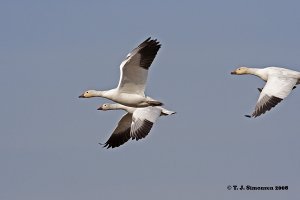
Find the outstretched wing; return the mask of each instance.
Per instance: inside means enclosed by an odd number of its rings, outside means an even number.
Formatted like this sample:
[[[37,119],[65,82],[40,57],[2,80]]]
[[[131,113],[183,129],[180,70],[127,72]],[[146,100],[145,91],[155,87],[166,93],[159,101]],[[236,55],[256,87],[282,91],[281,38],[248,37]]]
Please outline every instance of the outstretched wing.
[[[257,117],[272,109],[274,107],[290,94],[290,93],[296,84],[297,83],[297,79],[293,78],[281,77],[273,76],[268,79],[268,80],[265,86],[261,92],[255,108],[255,110],[252,114],[252,117]]]
[[[161,45],[157,40],[153,40],[149,38],[143,42],[136,48],[132,52],[128,54],[125,60],[121,63],[120,68],[120,78],[118,88],[121,92],[127,93],[131,93],[135,94],[144,95],[145,86],[147,80],[148,70],[161,46]]]
[[[132,139],[134,139],[138,140],[143,138],[147,136],[151,129],[153,125],[157,119],[161,114],[161,109],[160,109],[156,107],[148,107],[144,108],[137,108],[134,112],[132,118],[131,130],[130,135]]]
[[[130,133],[132,118],[132,114],[128,113],[124,115],[118,123],[117,127],[115,129],[110,137],[104,145],[103,147],[109,148],[113,148],[118,147],[123,144],[127,142],[130,138]]]

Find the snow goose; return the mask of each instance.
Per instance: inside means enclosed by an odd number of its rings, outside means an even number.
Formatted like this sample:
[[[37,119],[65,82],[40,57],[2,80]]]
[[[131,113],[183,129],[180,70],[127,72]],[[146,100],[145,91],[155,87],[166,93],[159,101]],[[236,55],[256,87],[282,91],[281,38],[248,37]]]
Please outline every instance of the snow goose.
[[[130,107],[119,104],[103,104],[97,109],[102,111],[111,110],[123,110],[128,111],[119,121],[117,126],[110,137],[104,145],[104,147],[110,148],[114,148],[119,146],[125,143],[131,138],[137,140],[141,139],[147,136],[151,129],[153,125],[159,116],[171,115],[176,113],[174,111],[170,111],[166,109],[159,106],[153,107],[152,106],[140,108]]]
[[[117,88],[105,91],[88,90],[78,97],[80,98],[103,97],[128,106],[137,107],[158,106],[163,105],[162,103],[149,97],[145,96],[144,92],[147,79],[148,71],[161,45],[157,40],[153,40],[149,38],[142,42],[139,46],[132,50],[132,52],[128,54],[125,60],[121,63],[120,68],[120,79]]]
[[[300,84],[300,72],[288,69],[276,67],[269,67],[261,69],[256,68],[239,67],[230,74],[240,75],[247,74],[251,74],[259,77],[266,82],[266,83],[263,89],[257,89],[260,91],[260,95],[256,104],[254,112],[250,115],[244,115],[247,117],[257,117],[272,109],[274,107],[290,94],[293,89],[295,89],[295,85]]]

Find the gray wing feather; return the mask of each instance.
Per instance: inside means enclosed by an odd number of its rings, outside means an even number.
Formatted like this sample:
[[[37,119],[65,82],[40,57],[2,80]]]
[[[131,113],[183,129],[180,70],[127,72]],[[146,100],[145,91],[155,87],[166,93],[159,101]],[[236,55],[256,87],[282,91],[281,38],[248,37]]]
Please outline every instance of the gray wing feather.
[[[118,123],[117,127],[115,129],[110,137],[104,145],[103,147],[110,148],[114,148],[124,144],[125,143],[130,139],[130,134],[132,118],[132,114],[128,113],[124,115]]]
[[[255,111],[252,113],[252,117],[257,117],[272,109],[274,107],[290,94],[297,82],[297,79],[286,77],[282,77],[274,76],[269,78],[265,86],[261,92],[259,98],[255,107]]]
[[[260,115],[265,113],[265,112],[270,110],[283,100],[283,99],[274,96],[270,96],[266,95],[261,98],[261,99],[256,105],[255,110],[252,115],[252,117],[256,117],[260,116]]]
[[[148,107],[144,108],[138,108],[134,111],[132,119],[131,130],[130,134],[132,139],[134,139],[138,140],[143,138],[147,136],[151,129],[153,125],[157,119],[161,114],[162,110],[160,108],[156,107]]]
[[[146,119],[142,121],[139,118],[135,123],[135,128],[136,126],[135,130],[131,131],[131,133],[130,134],[132,139],[138,140],[146,137],[150,131],[153,125],[153,122],[151,122],[147,120]]]

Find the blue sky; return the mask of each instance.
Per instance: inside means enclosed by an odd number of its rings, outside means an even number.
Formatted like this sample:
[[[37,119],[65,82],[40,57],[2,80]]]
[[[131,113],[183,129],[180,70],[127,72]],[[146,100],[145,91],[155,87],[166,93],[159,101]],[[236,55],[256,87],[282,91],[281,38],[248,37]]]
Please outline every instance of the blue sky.
[[[13,200],[58,199],[184,199],[294,199],[299,195],[300,183],[299,174],[300,162],[299,155],[300,147],[299,124],[300,93],[297,89],[286,99],[270,112],[256,119],[247,119],[242,115],[252,113],[259,94],[256,88],[263,86],[264,82],[253,76],[231,76],[230,71],[241,65],[253,67],[280,66],[300,71],[300,17],[298,1],[187,1],[183,2],[161,1],[54,1],[10,1],[2,0],[0,8],[0,89],[2,93],[0,119],[0,160],[0,199]],[[159,39],[162,46],[151,68],[148,79],[147,95],[163,101],[168,109],[177,111],[176,115],[160,118],[146,139],[137,142],[131,141],[119,148],[111,150],[102,149],[97,143],[106,141],[122,115],[122,111],[99,112],[96,108],[109,100],[97,98],[91,99],[78,99],[78,95],[88,89],[109,89],[116,86],[119,78],[119,64],[132,49],[149,36]],[[240,185],[265,186],[288,185],[289,191],[228,191],[226,187],[233,184]]]

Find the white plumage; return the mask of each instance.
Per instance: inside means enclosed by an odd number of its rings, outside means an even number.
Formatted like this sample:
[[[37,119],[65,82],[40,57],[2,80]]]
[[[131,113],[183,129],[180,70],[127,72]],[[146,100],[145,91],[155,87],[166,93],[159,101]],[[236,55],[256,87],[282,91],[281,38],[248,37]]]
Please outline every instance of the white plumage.
[[[97,109],[102,111],[111,110],[124,110],[128,112],[122,117],[117,126],[108,140],[104,145],[104,147],[111,148],[117,147],[127,142],[130,138],[137,140],[141,139],[147,136],[156,120],[160,117],[158,116],[175,114],[175,111],[170,111],[166,109],[159,106],[154,107],[152,106],[142,108],[138,108],[130,107],[119,104],[104,104]]]
[[[230,73],[232,74],[241,75],[246,74],[250,74],[255,75],[267,82],[264,87],[261,91],[260,95],[256,104],[255,109],[251,116],[246,114],[247,117],[257,117],[266,112],[270,110],[288,96],[295,87],[295,85],[300,84],[300,72],[288,69],[276,67],[269,67],[261,69],[255,68],[241,67]]]
[[[128,54],[125,60],[121,63],[120,68],[120,79],[117,88],[105,91],[89,90],[85,92],[79,96],[80,98],[103,97],[128,106],[137,107],[158,106],[162,105],[162,103],[149,97],[145,96],[144,92],[146,86],[148,71],[161,45],[157,40],[153,40],[150,38],[148,38],[137,47]]]

